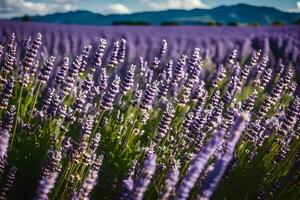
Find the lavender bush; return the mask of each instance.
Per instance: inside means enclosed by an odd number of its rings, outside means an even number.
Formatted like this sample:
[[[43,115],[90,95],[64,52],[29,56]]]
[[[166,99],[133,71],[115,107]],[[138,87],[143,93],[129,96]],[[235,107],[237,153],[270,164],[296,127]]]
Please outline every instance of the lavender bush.
[[[174,50],[175,40],[151,42],[146,57],[141,49],[134,50],[130,32],[124,37],[116,37],[114,42],[103,37],[97,39],[98,43],[84,46],[74,44],[84,39],[75,34],[62,34],[61,30],[34,35],[22,42],[26,34],[17,32],[1,43],[0,128],[0,199],[186,199],[299,199],[300,193],[297,187],[299,183],[300,109],[299,87],[297,81],[297,67],[299,42],[297,34],[290,32],[290,39],[278,33],[272,35],[267,32],[273,29],[257,29],[270,38],[274,37],[277,42],[282,38],[291,42],[290,47],[294,50],[293,55],[284,52],[280,60],[268,44],[250,54],[245,42],[237,47],[238,39],[228,45],[233,36],[217,45],[217,53],[209,55],[204,44],[190,52],[183,45],[191,44],[183,37],[178,48],[181,52]],[[135,59],[135,52],[141,51],[139,59]],[[13,30],[14,24],[2,31]]]

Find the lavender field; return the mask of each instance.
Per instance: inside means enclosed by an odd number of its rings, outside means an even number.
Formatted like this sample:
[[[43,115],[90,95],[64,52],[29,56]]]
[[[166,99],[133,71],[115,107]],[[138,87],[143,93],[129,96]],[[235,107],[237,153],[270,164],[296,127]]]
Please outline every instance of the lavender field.
[[[174,200],[197,199],[201,200],[216,199],[300,199],[300,95],[299,91],[300,67],[300,26],[234,27],[168,26],[164,27],[152,26],[73,26],[0,21],[0,118],[0,199],[126,199],[135,200],[150,199]]]

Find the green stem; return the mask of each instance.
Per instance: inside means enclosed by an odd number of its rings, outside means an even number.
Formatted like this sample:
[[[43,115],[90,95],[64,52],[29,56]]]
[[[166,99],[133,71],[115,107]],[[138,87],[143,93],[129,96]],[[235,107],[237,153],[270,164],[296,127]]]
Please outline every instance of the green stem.
[[[22,85],[18,99],[18,103],[16,115],[16,121],[15,119],[14,129],[11,140],[10,145],[10,147],[13,145],[14,139],[16,132],[18,121],[19,114],[21,105],[22,97],[23,90],[24,86]],[[21,116],[20,117],[21,119]]]
[[[39,93],[42,83],[41,81],[38,85],[38,86],[35,96],[34,101],[30,114],[28,122],[30,122],[30,121],[32,117],[33,112],[36,104]]]

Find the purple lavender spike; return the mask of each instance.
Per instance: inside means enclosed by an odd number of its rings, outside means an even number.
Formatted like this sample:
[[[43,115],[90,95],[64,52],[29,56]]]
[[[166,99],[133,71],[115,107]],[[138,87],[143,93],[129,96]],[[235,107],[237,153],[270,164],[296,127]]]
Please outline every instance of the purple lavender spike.
[[[119,90],[120,81],[120,77],[116,75],[109,88],[105,94],[104,93],[103,99],[100,105],[100,109],[103,110],[107,110],[112,109],[114,100],[116,95],[118,94]]]
[[[108,66],[110,68],[116,68],[116,67],[118,64],[118,53],[120,45],[119,46],[119,41],[115,41],[113,45],[113,51],[112,49],[110,60]]]
[[[184,76],[184,69],[186,65],[186,61],[187,57],[186,55],[182,55],[179,59],[178,62],[173,71],[173,85],[176,85]]]
[[[158,56],[159,61],[166,53],[168,45],[166,40],[164,38],[161,43],[161,46]]]
[[[102,68],[100,69],[99,82],[99,89],[102,93],[103,92],[106,90],[107,86],[107,81],[108,77],[107,73],[106,68]]]
[[[5,59],[4,63],[3,70],[6,74],[10,74],[8,73],[12,72],[14,65],[16,61],[16,45],[14,45],[11,49],[10,51],[6,51],[9,53],[6,53],[5,58],[3,59]]]
[[[7,165],[7,158],[6,157],[2,158],[0,156],[0,176],[2,176],[5,169]]]
[[[173,61],[171,58],[166,64],[163,72],[163,76],[164,80],[167,80],[172,78],[173,70]]]
[[[159,67],[160,62],[159,58],[155,57],[154,58],[154,59],[152,63],[152,68],[153,70]]]
[[[152,149],[148,149],[145,156],[143,168],[140,175],[135,179],[133,188],[129,196],[129,199],[132,200],[142,200],[144,195],[145,190],[146,191],[149,184],[155,172],[156,166],[156,156],[153,149],[151,148]]]
[[[101,38],[100,39],[99,44],[97,50],[96,49],[94,60],[95,66],[100,67],[102,66],[102,60],[104,53],[105,47],[106,49],[106,44],[107,44],[105,39]]]
[[[66,76],[69,64],[69,59],[70,58],[66,57],[65,56],[64,61],[59,70],[55,78],[56,85],[57,84],[63,84],[64,82],[64,80]]]
[[[3,54],[3,50],[4,48],[1,44],[0,47],[0,58],[1,58]]]
[[[1,128],[9,131],[10,132],[13,126],[13,124],[15,117],[16,113],[16,109],[14,105],[13,106],[12,104],[6,112],[2,120]]]
[[[126,94],[132,87],[134,83],[134,74],[136,66],[135,65],[131,65],[129,70],[127,71],[124,79],[121,84],[120,91],[121,94],[126,95]]]
[[[206,178],[202,188],[201,197],[200,195],[198,199],[209,200],[211,196],[216,188],[225,171],[233,156],[234,149],[241,135],[241,134],[245,128],[246,122],[249,121],[249,114],[246,112],[244,112],[236,119],[234,123],[229,132],[229,137],[225,145],[225,152],[220,156],[216,162],[212,171],[210,171]]]
[[[9,143],[10,135],[8,131],[9,130],[4,129],[0,129],[0,158],[2,158],[2,159],[7,156],[7,154]]]
[[[122,182],[122,190],[119,195],[118,198],[118,199],[122,200],[128,198],[129,195],[133,188],[134,181],[133,180],[135,170],[137,163],[137,162],[138,161],[134,160],[131,165],[127,174],[127,176]]]
[[[60,151],[55,149],[52,146],[48,152],[47,160],[41,171],[40,175],[41,179],[42,179],[48,176],[53,172],[55,172],[59,173],[61,168],[61,163],[62,155]]]
[[[9,168],[9,170],[5,177],[3,177],[2,182],[2,187],[0,193],[0,199],[8,199],[8,193],[13,186],[14,183],[16,178],[17,168],[13,166]]]
[[[56,58],[54,56],[50,56],[46,62],[45,63],[39,74],[38,79],[39,80],[43,83],[46,83],[48,80],[53,67],[54,62]]]
[[[126,45],[127,41],[124,39],[122,39],[121,42],[118,52],[117,58],[119,63],[123,63],[125,59],[126,53]]]
[[[157,92],[158,88],[158,83],[159,85],[158,81],[154,81],[146,90],[144,94],[140,105],[140,109],[144,112],[146,112],[150,109],[151,109],[152,104]]]
[[[81,188],[80,189],[78,196],[78,199],[89,199],[89,196],[91,192],[96,185],[98,180],[98,175],[100,170],[101,164],[102,166],[103,157],[101,154],[96,160],[93,165],[94,166],[90,169],[89,173],[85,179]]]
[[[70,67],[68,71],[68,74],[65,80],[62,88],[62,92],[64,95],[68,95],[72,89],[74,85],[76,79],[79,73],[79,70],[82,63],[82,56],[78,56],[75,60]]]
[[[254,107],[254,104],[257,98],[258,93],[255,89],[252,93],[245,101],[242,105],[242,110],[245,111],[251,112]]]
[[[50,174],[44,177],[40,180],[35,199],[38,200],[44,200],[49,198],[49,195],[54,187],[55,187],[55,183],[58,176],[58,173],[56,172],[51,172]]]
[[[83,82],[81,86],[82,91],[88,93],[91,89],[93,86],[94,81],[93,80],[93,75],[91,74],[87,74],[86,78]]]
[[[202,59],[200,55],[200,50],[199,48],[195,48],[192,56],[190,60],[189,59],[188,73],[191,74],[196,66],[197,68],[200,63],[201,61],[202,63]]]
[[[90,45],[86,45],[88,46],[85,46],[81,54],[82,58],[82,61],[79,71],[81,75],[86,69],[88,62],[88,60],[87,62],[92,46]]]
[[[15,82],[14,77],[11,77],[9,81],[4,85],[0,95],[0,109],[3,109],[7,107],[9,103],[9,102],[13,95],[13,91],[14,83]]]
[[[42,34],[40,33],[38,33],[37,36],[31,45],[30,48],[26,54],[26,55],[23,61],[24,73],[27,73],[33,65],[34,63],[34,59],[36,58],[38,50],[42,43],[41,41],[42,39]]]
[[[209,159],[215,152],[222,142],[222,138],[223,138],[225,134],[224,130],[220,129],[213,134],[213,138],[208,142],[206,146],[199,151],[193,160],[188,170],[186,175],[183,179],[177,191],[174,199],[177,200],[183,200],[188,199],[190,192],[195,185],[202,172],[207,164],[207,163]]]
[[[154,139],[155,143],[158,144],[168,132],[169,132],[171,123],[173,118],[175,114],[175,111],[172,106],[168,105],[163,115],[163,116],[160,121],[157,129],[155,138]]]
[[[164,186],[163,190],[160,195],[160,197],[159,199],[163,200],[167,200],[171,196],[171,192],[176,189],[175,188],[175,187],[179,179],[180,171],[179,172],[180,167],[180,163],[176,161],[175,160],[172,164],[171,168],[167,175]]]

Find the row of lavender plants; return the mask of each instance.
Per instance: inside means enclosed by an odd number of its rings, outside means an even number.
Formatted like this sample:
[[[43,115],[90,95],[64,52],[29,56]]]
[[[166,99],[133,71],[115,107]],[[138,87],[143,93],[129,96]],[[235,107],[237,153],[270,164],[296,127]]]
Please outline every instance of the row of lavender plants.
[[[53,56],[40,56],[43,39],[42,34],[38,34],[24,46],[17,44],[15,34],[12,34],[7,42],[0,47],[1,70],[0,111],[1,118],[0,135],[0,199],[129,199],[269,199],[299,199],[300,129],[300,99],[293,66],[280,64],[276,69],[270,65],[269,57],[260,50],[253,52],[252,56],[241,65],[237,59],[239,52],[235,49],[228,53],[224,62],[213,68],[209,59],[201,56],[202,49],[196,48],[191,54],[172,58],[168,57],[168,43],[163,39],[160,47],[149,61],[141,56],[138,63],[129,64],[127,60],[127,43],[125,39],[113,41],[113,48],[106,54],[107,41],[101,37],[96,47],[86,46],[78,56],[60,60]]]
[[[299,26],[263,27],[258,28],[252,27],[201,27],[197,26],[161,27],[151,27],[109,26],[105,27],[81,26],[74,25],[72,26],[35,23],[25,23],[6,21],[0,21],[0,43],[6,41],[12,33],[16,34],[18,43],[24,45],[40,31],[46,38],[40,49],[43,56],[47,57],[51,55],[60,60],[65,56],[69,57],[80,54],[81,49],[88,45],[97,46],[99,37],[106,38],[108,45],[105,53],[104,58],[108,58],[109,54],[113,47],[113,41],[117,38],[125,38],[127,41],[127,51],[126,60],[130,63],[138,61],[140,56],[144,57],[147,60],[151,60],[155,56],[155,51],[159,46],[161,39],[163,38],[169,41],[169,49],[166,56],[175,58],[182,54],[192,54],[194,48],[198,48],[202,49],[201,56],[211,61],[214,66],[221,62],[225,62],[226,58],[228,52],[235,48],[239,51],[237,59],[243,62],[250,56],[253,50],[259,49],[263,49],[263,55],[268,55],[273,66],[283,61],[285,65],[299,63],[300,43],[300,30]],[[103,61],[106,65],[109,59],[104,59]],[[25,34],[28,38],[24,37]]]

